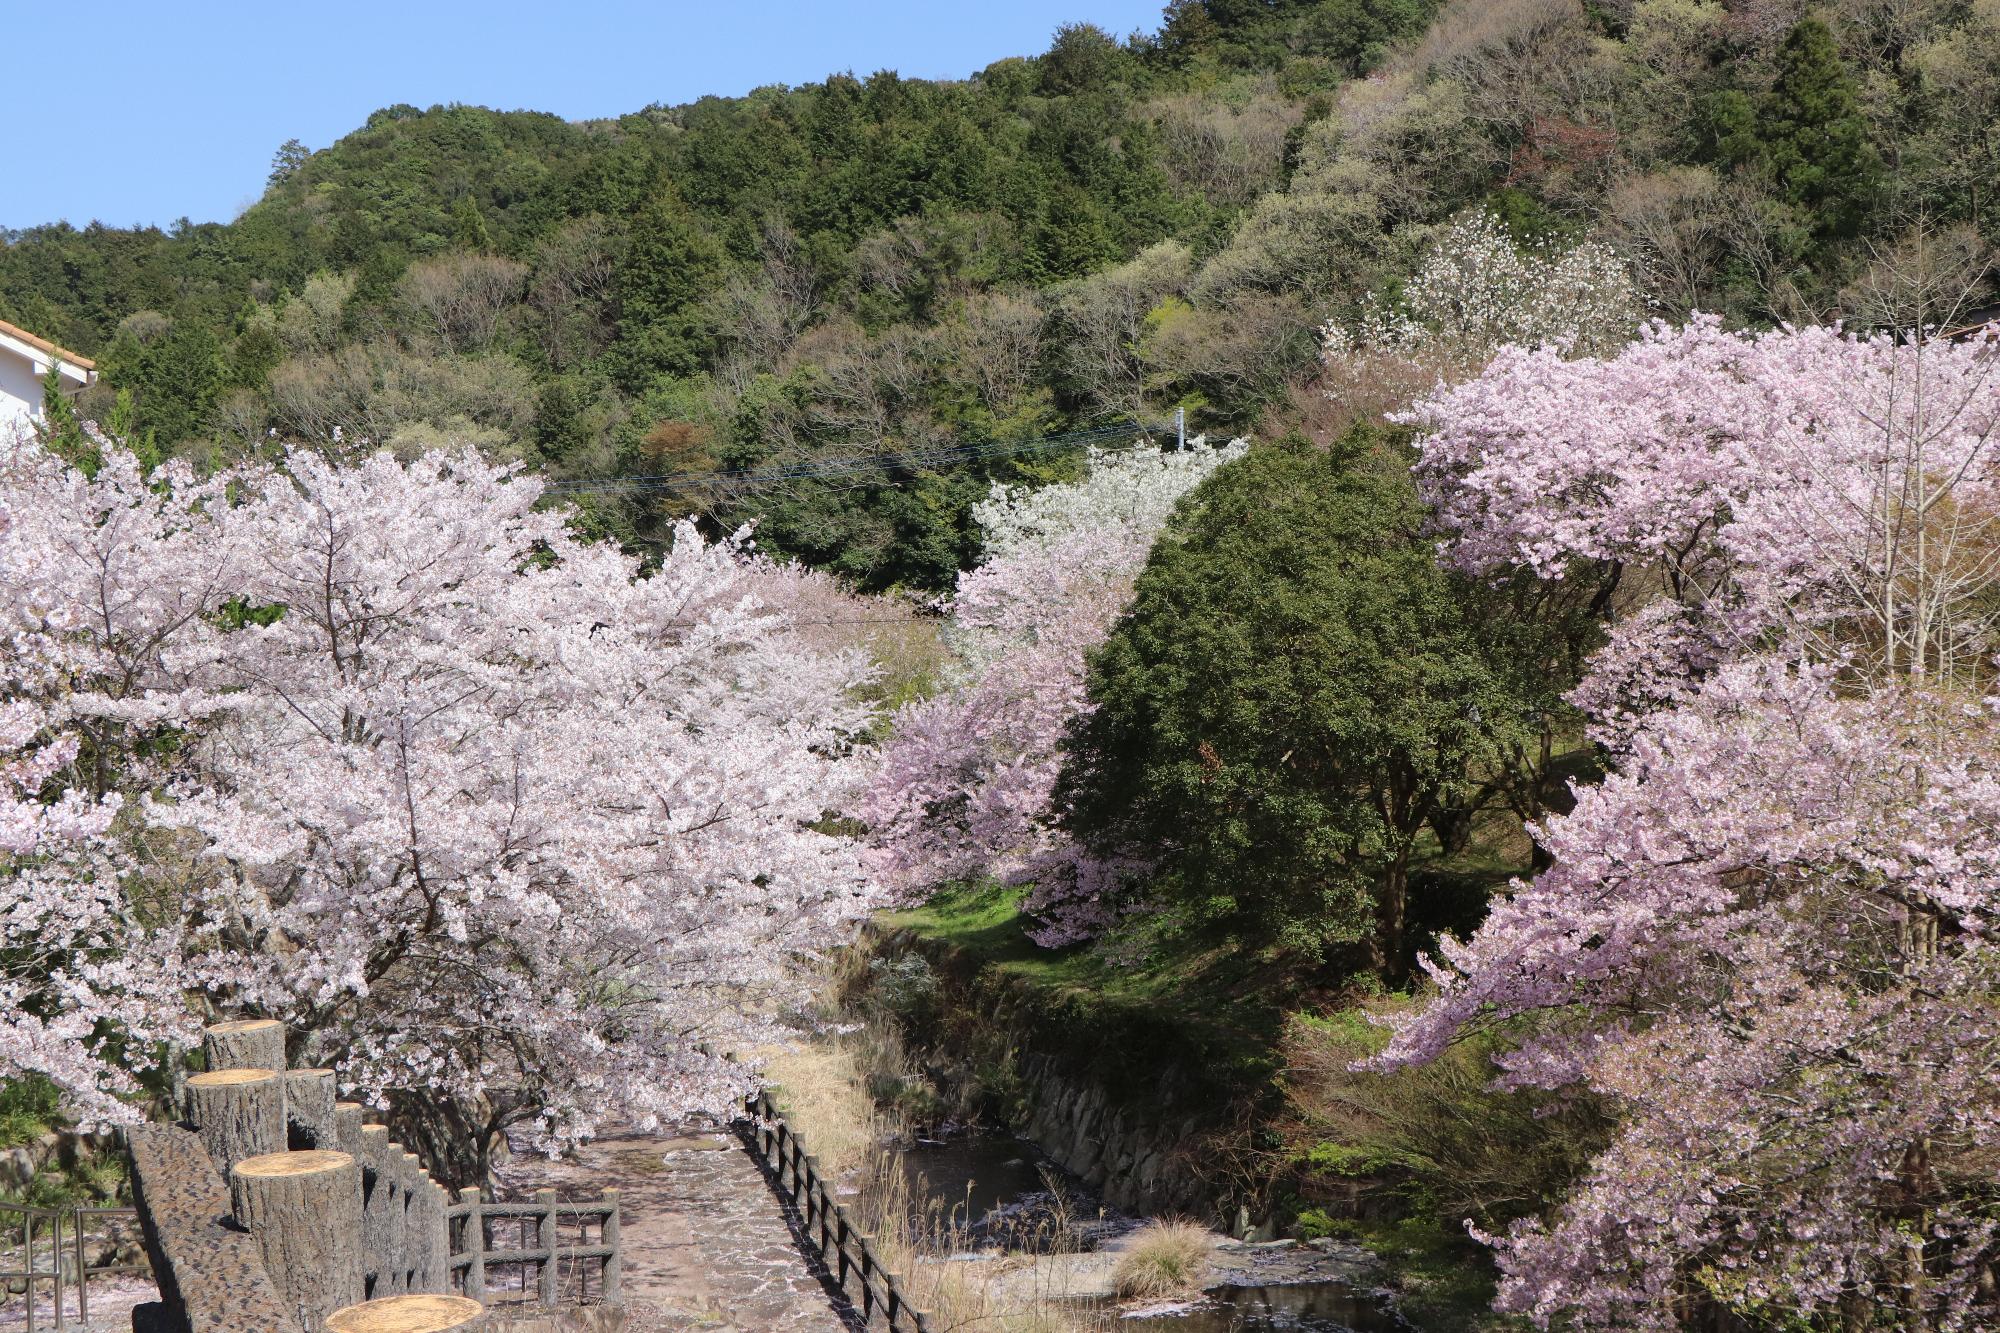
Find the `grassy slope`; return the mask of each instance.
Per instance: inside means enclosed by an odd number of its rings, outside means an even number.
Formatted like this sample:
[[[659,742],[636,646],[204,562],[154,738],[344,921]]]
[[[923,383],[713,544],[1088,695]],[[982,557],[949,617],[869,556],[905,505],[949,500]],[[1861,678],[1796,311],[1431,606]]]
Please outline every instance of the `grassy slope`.
[[[1050,1025],[1042,1030],[1054,1044],[1102,1069],[1130,1071],[1149,1086],[1163,1065],[1191,1074],[1191,1082],[1227,1100],[1255,1099],[1277,1071],[1276,1047],[1287,1013],[1305,998],[1301,982],[1268,959],[1217,944],[1192,949],[1159,934],[1124,941],[1119,949],[1042,949],[1027,938],[1019,905],[1022,891],[993,885],[947,891],[918,908],[886,916],[885,927],[907,932],[935,957],[945,957],[958,978],[1021,996]]]

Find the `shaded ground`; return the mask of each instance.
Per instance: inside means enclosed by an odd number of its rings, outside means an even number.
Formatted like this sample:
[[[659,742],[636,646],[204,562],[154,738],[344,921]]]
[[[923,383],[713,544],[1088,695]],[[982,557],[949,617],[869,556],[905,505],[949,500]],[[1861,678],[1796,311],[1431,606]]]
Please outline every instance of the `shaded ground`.
[[[603,1138],[581,1148],[573,1159],[555,1162],[524,1154],[496,1173],[509,1193],[552,1187],[573,1198],[595,1198],[611,1187],[620,1190],[624,1299],[632,1318],[628,1333],[699,1329],[727,1333],[834,1333],[848,1327],[797,1244],[780,1208],[751,1157],[734,1137],[719,1133],[692,1132],[675,1135],[622,1135]]]

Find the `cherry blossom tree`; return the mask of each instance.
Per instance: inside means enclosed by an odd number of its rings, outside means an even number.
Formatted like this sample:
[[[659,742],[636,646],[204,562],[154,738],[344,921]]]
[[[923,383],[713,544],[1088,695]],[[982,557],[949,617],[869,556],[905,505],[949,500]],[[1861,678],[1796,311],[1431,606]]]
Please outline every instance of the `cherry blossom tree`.
[[[1098,890],[1121,868],[1094,863],[1054,832],[1048,820],[1063,734],[1085,706],[1085,655],[1102,640],[1131,597],[1132,582],[1180,496],[1248,448],[1241,440],[1217,449],[1198,439],[1184,452],[1151,448],[1094,456],[1082,482],[1033,489],[1000,487],[973,512],[984,533],[983,563],[960,577],[948,631],[961,671],[948,690],[902,708],[861,812],[874,831],[877,870],[902,894],[915,895],[947,880],[991,874],[1036,885],[1026,908],[1042,920],[1033,937],[1051,946],[1086,938],[1109,924]]]
[[[1613,682],[1636,672],[1650,682],[1695,679],[1695,667],[1756,646],[1792,642],[1822,660],[1848,658],[1869,675],[1951,679],[1979,669],[1992,648],[1990,592],[2000,572],[1994,458],[2000,363],[1986,340],[1949,343],[1810,328],[1753,335],[1727,332],[1711,317],[1681,327],[1656,324],[1615,357],[1566,360],[1551,349],[1505,349],[1482,377],[1429,397],[1404,417],[1426,431],[1418,476],[1445,532],[1445,558],[1471,573],[1520,566],[1556,578],[1578,559],[1613,567],[1637,587],[1626,601],[1644,609],[1622,625],[1583,698],[1601,717],[1612,711]]]
[[[181,942],[187,985],[210,1011],[271,1013],[303,1035],[303,1057],[334,1063],[345,1087],[386,1105],[448,1178],[476,1179],[496,1131],[525,1121],[549,1144],[586,1134],[607,1119],[649,1120],[726,1107],[756,1076],[726,1055],[768,1033],[805,990],[801,964],[838,941],[871,900],[855,846],[827,827],[860,776],[851,741],[867,724],[864,657],[810,640],[794,620],[802,575],[755,555],[745,537],[714,543],[684,526],[660,568],[645,575],[618,551],[572,539],[532,478],[468,455],[366,456],[345,467],[310,453],[198,484],[178,472],[142,478],[129,454],[107,443],[94,481],[32,450],[8,473],[10,508],[42,516],[22,543],[47,555],[32,605],[68,608],[52,626],[51,660],[85,662],[117,687],[65,709],[173,739],[161,761],[110,764],[128,843],[171,846],[190,884],[176,924],[209,926],[211,938]],[[100,498],[112,487],[125,508],[172,518],[147,528]],[[80,773],[54,810],[97,799]],[[103,881],[58,876],[72,896]]]
[[[143,831],[125,799],[127,786],[162,774],[163,728],[201,713],[207,705],[173,685],[161,657],[218,599],[231,565],[212,518],[222,492],[177,466],[146,476],[129,453],[110,449],[89,477],[25,438],[0,444],[0,811],[0,1079],[37,1074],[55,1083],[83,1124],[125,1119],[158,1043],[188,1040],[192,1029],[181,992],[195,981],[187,954],[203,937],[180,910],[187,891],[183,864]]]
[[[1524,567],[1561,579],[1581,560],[1621,570],[1620,624],[1576,698],[1616,747],[1613,773],[1537,833],[1554,866],[1504,899],[1469,942],[1444,941],[1431,1002],[1399,1024],[1382,1064],[1422,1063],[1463,1033],[1499,1025],[1525,1035],[1503,1066],[1502,1085],[1589,1090],[1617,1115],[1618,1134],[1554,1218],[1523,1222],[1499,1239],[1503,1306],[1547,1326],[1674,1328],[1714,1307],[1804,1327],[1970,1329],[1994,1322],[2000,1210],[1989,1167],[2000,1144],[1996,1014],[1997,706],[1987,695],[1992,650],[1994,431],[2000,400],[1991,343],[1855,337],[1822,328],[1735,335],[1701,319],[1680,330],[1657,326],[1613,358],[1568,361],[1547,351],[1505,350],[1479,379],[1420,403],[1412,418],[1429,431],[1419,472],[1440,518],[1447,558],[1474,572]]]

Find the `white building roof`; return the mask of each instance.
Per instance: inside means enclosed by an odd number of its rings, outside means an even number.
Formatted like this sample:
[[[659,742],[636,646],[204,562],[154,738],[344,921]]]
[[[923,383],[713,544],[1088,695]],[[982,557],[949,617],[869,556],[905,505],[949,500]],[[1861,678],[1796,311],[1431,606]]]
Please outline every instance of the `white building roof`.
[[[60,366],[63,378],[72,381],[79,387],[89,384],[95,375],[95,361],[69,351],[49,341],[4,321],[0,321],[0,350],[11,351],[28,359],[38,377],[46,374],[52,363]]]

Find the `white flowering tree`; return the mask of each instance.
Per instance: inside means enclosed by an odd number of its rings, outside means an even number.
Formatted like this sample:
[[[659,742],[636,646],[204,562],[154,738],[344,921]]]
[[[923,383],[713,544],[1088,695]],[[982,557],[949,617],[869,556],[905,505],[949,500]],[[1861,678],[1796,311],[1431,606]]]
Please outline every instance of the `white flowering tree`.
[[[1439,383],[1455,383],[1479,372],[1501,347],[1554,347],[1566,355],[1591,355],[1611,350],[1630,338],[1644,307],[1627,264],[1613,248],[1593,240],[1567,247],[1545,239],[1517,245],[1502,222],[1482,210],[1455,219],[1430,245],[1415,272],[1392,294],[1370,293],[1353,323],[1330,322],[1321,328],[1322,385],[1330,397],[1357,411],[1400,408]]]
[[[16,798],[73,815],[79,836],[171,850],[181,889],[147,914],[130,908],[151,881],[144,865],[120,882],[47,854],[28,867],[75,901],[95,892],[113,917],[157,919],[153,937],[112,946],[138,969],[162,963],[211,1010],[283,1017],[349,1090],[387,1105],[446,1176],[473,1180],[497,1131],[526,1122],[550,1143],[589,1133],[598,1123],[723,1109],[754,1075],[723,1057],[762,1036],[801,992],[800,962],[840,940],[869,897],[853,844],[822,829],[855,777],[847,743],[869,720],[855,690],[870,670],[859,655],[817,646],[792,624],[802,574],[683,527],[661,568],[646,576],[617,551],[572,540],[559,514],[538,510],[539,482],[469,456],[367,457],[348,467],[298,453],[281,469],[198,482],[178,471],[143,477],[129,454],[107,441],[94,480],[31,448],[8,460],[9,560],[36,552],[34,596],[8,600],[17,676],[74,679],[80,661],[105,683],[88,698],[41,702],[10,685],[10,707],[34,701],[43,728],[11,727]],[[77,1024],[128,1028],[135,1012],[115,974],[66,989]],[[69,721],[119,723],[123,751],[62,739]],[[121,799],[125,836],[100,812]]]

